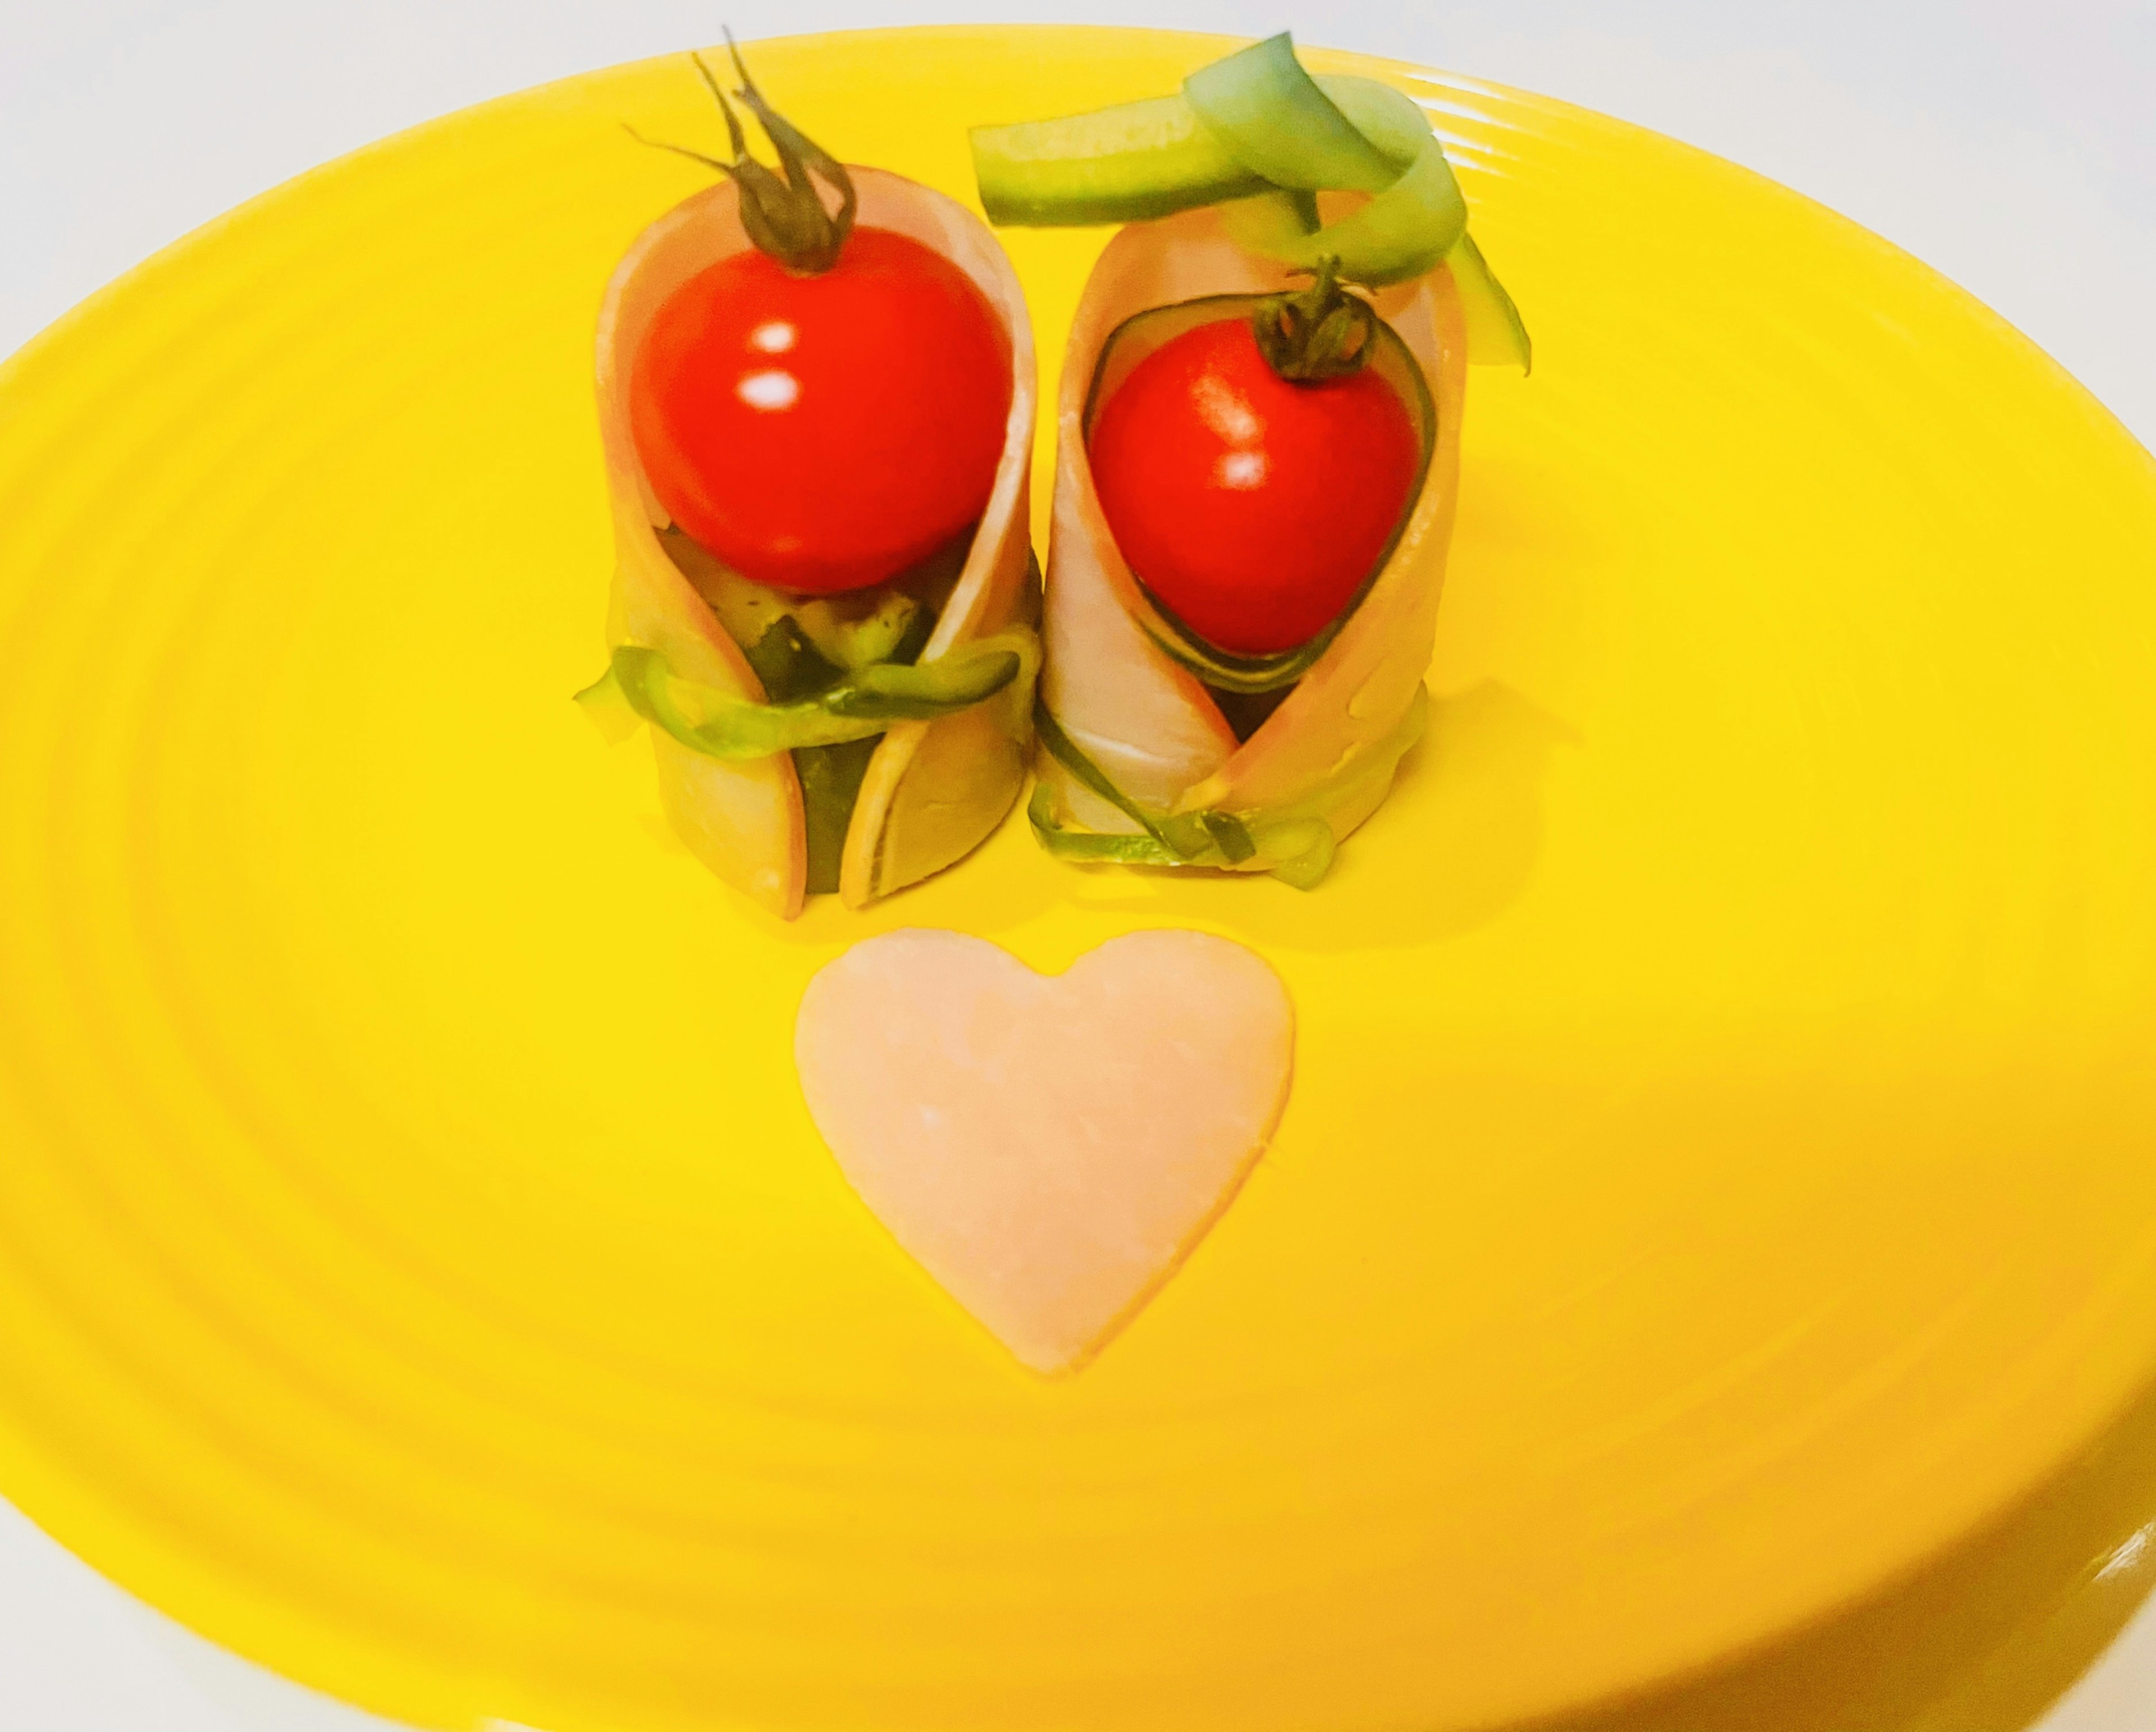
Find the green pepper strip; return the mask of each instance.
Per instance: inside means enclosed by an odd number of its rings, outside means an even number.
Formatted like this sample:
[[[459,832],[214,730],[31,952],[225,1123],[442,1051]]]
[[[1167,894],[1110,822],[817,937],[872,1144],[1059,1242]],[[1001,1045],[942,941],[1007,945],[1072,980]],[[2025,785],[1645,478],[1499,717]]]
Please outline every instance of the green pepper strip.
[[[910,666],[881,663],[859,669],[813,698],[778,705],[747,701],[674,674],[659,651],[627,644],[614,649],[608,672],[575,698],[611,737],[620,737],[622,705],[692,751],[721,760],[749,760],[804,747],[838,744],[886,732],[894,721],[932,719],[973,707],[1008,688],[1039,658],[1038,639],[1022,626],[965,647],[933,662]]]

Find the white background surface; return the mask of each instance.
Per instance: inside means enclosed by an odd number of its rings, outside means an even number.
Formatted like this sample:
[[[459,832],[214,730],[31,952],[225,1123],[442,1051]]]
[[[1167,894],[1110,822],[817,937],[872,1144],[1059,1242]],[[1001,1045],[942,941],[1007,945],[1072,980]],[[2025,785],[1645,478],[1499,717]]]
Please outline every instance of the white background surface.
[[[1513,0],[1513,4],[1387,4],[1384,0],[1127,0],[1092,9],[1070,0],[0,0],[0,354],[13,349],[88,291],[218,212],[321,161],[434,115],[551,78],[711,40],[723,15],[743,37],[865,24],[997,19],[1144,23],[1257,34],[1289,25],[1303,38],[1422,62],[1542,90],[1663,131],[1738,161],[1824,201],[1898,243],[1980,295],[2070,367],[2147,443],[2156,446],[2156,0]],[[376,1723],[251,1670],[135,1606],[0,1503],[0,1732],[362,1732]],[[2045,1724],[2044,1732],[2156,1732],[2156,1610],[2149,1611]]]

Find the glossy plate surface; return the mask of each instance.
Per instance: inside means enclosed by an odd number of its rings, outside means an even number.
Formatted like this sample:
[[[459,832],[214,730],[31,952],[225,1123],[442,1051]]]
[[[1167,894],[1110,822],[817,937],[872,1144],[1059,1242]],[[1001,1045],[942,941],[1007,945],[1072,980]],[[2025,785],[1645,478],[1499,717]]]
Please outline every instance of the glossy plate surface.
[[[101,1569],[203,1631],[300,1678],[415,1721],[583,1728],[1459,1728],[1582,1703],[1779,1633],[1886,1583],[2052,1476],[2156,1371],[2155,464],[2073,382],[1990,314],[1882,241],[1727,163],[1579,110],[1460,79],[1314,54],[1394,79],[1434,108],[1489,254],[1532,324],[1537,372],[1471,378],[1460,521],[1434,671],[1435,732],[1322,889],[1085,874],[1047,861],[1015,819],[963,869],[858,918],[827,902],[791,928],[760,917],[664,838],[641,747],[608,751],[566,699],[598,670],[609,546],[590,384],[592,320],[613,261],[701,175],[621,131],[712,145],[718,124],[685,59],[603,72],[451,117],[307,176],[156,259],[15,357],[0,389],[0,1488]],[[1297,1000],[1298,1082],[1273,1152],[1181,1275],[1089,1371],[1054,1383],[1025,1374],[896,1251],[814,1136],[788,1055],[806,979],[848,942],[902,924],[958,926],[1048,968],[1134,926],[1219,931],[1261,950]],[[1163,91],[1222,44],[1142,32],[967,28],[754,44],[767,94],[834,151],[969,193],[964,128]],[[1050,376],[1098,233],[1011,235]]]

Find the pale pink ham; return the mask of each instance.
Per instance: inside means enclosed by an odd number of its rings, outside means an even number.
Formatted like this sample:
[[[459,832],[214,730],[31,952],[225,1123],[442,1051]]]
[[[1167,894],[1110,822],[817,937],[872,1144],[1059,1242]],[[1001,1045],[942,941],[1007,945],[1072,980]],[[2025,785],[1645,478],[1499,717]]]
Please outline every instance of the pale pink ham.
[[[645,480],[630,431],[627,396],[634,358],[658,307],[691,275],[749,246],[732,182],[721,182],[678,205],[643,232],[619,266],[607,290],[598,331],[598,404],[615,530],[617,572],[608,623],[608,644],[636,643],[661,651],[676,674],[753,702],[765,697],[760,682],[710,608],[666,555],[657,534],[668,522]],[[1004,816],[1023,783],[1030,729],[1024,694],[934,721],[898,723],[882,739],[865,776],[842,858],[840,894],[855,907],[950,864],[979,843]],[[978,218],[948,197],[897,175],[850,165],[861,225],[901,232],[952,259],[979,285],[1012,339],[1012,402],[996,480],[968,558],[921,659],[925,663],[1026,621],[1033,602],[1028,580],[1029,463],[1037,397],[1033,340],[1024,296],[1003,248]],[[791,919],[803,905],[807,863],[800,792],[790,756],[727,761],[702,756],[653,730],[661,797],[672,827],[706,866],[776,914]]]
[[[1091,1355],[1158,1289],[1226,1207],[1265,1145],[1284,1107],[1291,1075],[1294,1014],[1285,987],[1263,960],[1233,941],[1188,930],[1143,930],[1104,943],[1060,976],[1041,976],[989,941],[954,932],[909,929],[861,942],[823,969],[807,987],[796,1023],[796,1061],[810,1114],[852,1186],[905,1249],[1024,1364],[1043,1373],[1071,1370]]]
[[[1379,293],[1374,302],[1422,366],[1438,415],[1437,442],[1421,492],[1388,564],[1354,615],[1279,709],[1240,747],[1202,683],[1154,643],[1142,623],[1149,609],[1110,531],[1094,489],[1083,436],[1086,399],[1103,346],[1117,325],[1139,312],[1205,295],[1269,293],[1291,284],[1281,268],[1231,241],[1216,210],[1206,208],[1122,229],[1096,264],[1070,333],[1058,402],[1058,462],[1044,623],[1044,700],[1068,736],[1127,796],[1159,817],[1215,809],[1265,818],[1324,817],[1337,839],[1363,822],[1386,795],[1395,761],[1415,735],[1454,512],[1466,356],[1464,320],[1448,269]],[[1042,752],[1038,770],[1067,827],[1132,834],[1140,827]]]

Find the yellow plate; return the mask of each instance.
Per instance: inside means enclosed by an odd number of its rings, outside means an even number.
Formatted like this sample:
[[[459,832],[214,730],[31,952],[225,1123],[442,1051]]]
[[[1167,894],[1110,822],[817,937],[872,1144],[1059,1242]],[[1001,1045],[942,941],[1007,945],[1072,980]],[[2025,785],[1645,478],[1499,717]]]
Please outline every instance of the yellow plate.
[[[381,1710],[449,1727],[491,1715],[562,1728],[1460,1728],[1594,1700],[1776,1636],[1880,1591],[2059,1476],[2155,1371],[2156,466],[2075,383],[1980,306],[1887,245],[1787,192],[1667,141],[1534,97],[1332,54],[1313,58],[1394,78],[1435,107],[1491,257],[1532,321],[1536,375],[1476,374],[1433,740],[1322,890],[1086,874],[1049,863],[1014,822],[962,869],[859,918],[825,903],[790,929],[758,917],[657,831],[641,750],[608,752],[567,698],[598,670],[609,546],[589,387],[592,318],[612,262],[700,173],[623,135],[716,141],[709,100],[680,58],[591,75],[451,117],[307,176],[157,258],[29,346],[0,384],[0,1488],[100,1569],[238,1650]],[[1301,1007],[1299,1081],[1275,1150],[1188,1268],[1089,1371],[1052,1384],[1023,1373],[889,1243],[816,1141],[788,1058],[793,1007],[811,971],[863,934],[920,923],[984,933],[1045,968],[1135,925],[1224,932],[1274,961]],[[969,192],[964,128],[1167,90],[1219,42],[1131,32],[969,28],[758,44],[753,64],[773,98],[835,152]],[[1097,233],[1011,235],[1050,369]]]

